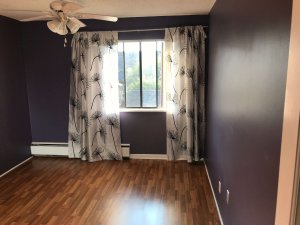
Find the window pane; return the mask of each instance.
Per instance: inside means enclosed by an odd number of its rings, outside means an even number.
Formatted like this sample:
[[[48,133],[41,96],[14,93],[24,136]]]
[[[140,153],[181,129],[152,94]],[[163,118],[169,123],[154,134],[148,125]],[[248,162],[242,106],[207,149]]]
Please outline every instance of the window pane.
[[[162,79],[163,79],[162,75],[163,69],[162,65],[163,57],[163,43],[162,41],[158,41],[157,44],[157,64],[158,82],[158,106],[162,106]]]
[[[140,100],[140,77],[139,58],[139,54],[140,46],[139,42],[125,42],[124,44],[125,58],[125,72],[126,82],[125,80],[126,86],[126,107],[141,107]]]
[[[143,107],[157,107],[156,90],[156,43],[155,41],[153,42],[142,42],[142,73],[143,103]]]
[[[125,82],[124,65],[123,48],[123,42],[119,42],[118,45],[118,70],[119,88],[119,105],[121,108],[125,107]]]

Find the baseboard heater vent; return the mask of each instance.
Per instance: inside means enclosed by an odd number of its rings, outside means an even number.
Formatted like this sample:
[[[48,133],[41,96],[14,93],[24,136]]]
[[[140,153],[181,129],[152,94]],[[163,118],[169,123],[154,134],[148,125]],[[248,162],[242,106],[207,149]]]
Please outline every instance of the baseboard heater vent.
[[[37,142],[33,142],[31,146],[31,154],[37,156],[62,156],[68,157],[68,143],[51,143]],[[121,146],[122,150],[123,158],[130,158],[130,144],[122,144]]]

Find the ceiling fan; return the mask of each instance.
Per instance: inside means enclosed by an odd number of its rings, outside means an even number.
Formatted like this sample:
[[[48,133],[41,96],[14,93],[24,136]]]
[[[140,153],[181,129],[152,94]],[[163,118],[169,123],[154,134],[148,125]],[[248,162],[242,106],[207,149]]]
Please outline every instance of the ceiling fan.
[[[75,34],[80,28],[87,26],[79,20],[90,19],[102,20],[106,21],[115,22],[119,19],[117,17],[105,16],[95,14],[76,12],[84,7],[76,3],[63,0],[57,0],[50,3],[50,11],[46,12],[42,11],[30,11],[37,13],[43,14],[42,15],[24,19],[20,20],[23,22],[35,21],[48,20],[47,25],[51,31],[60,35],[66,35],[69,33]]]

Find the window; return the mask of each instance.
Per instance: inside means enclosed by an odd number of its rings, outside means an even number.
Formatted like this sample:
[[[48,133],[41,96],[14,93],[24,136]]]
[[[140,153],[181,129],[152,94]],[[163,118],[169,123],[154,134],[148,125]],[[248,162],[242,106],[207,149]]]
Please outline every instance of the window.
[[[119,90],[120,108],[160,108],[162,104],[162,75],[163,45],[163,41],[122,41],[118,43],[119,59]]]

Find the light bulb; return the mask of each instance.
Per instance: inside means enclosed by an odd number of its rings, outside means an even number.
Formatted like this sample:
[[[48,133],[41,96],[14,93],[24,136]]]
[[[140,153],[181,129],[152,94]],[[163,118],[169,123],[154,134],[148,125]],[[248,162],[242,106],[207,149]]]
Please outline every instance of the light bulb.
[[[47,22],[47,25],[50,30],[55,33],[62,35],[66,35],[68,32],[67,28],[66,27],[66,23],[64,22],[62,22],[56,19],[56,20],[51,21]]]
[[[72,17],[68,18],[68,20],[67,25],[69,29],[72,34],[76,33],[81,27],[85,27],[86,25],[76,18]]]

